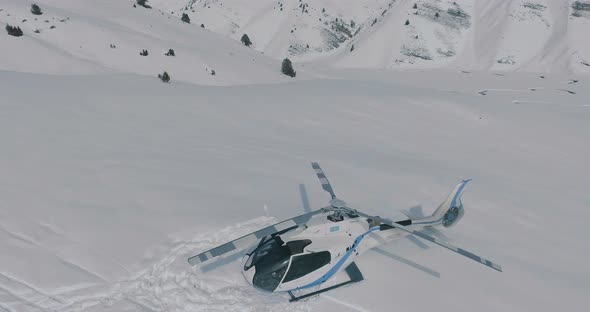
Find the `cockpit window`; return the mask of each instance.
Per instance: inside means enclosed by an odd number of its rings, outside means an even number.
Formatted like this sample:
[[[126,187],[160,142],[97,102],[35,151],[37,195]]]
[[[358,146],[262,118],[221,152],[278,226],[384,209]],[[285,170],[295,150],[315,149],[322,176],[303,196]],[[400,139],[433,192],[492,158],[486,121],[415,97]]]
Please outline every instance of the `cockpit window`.
[[[301,255],[293,257],[291,265],[283,281],[284,282],[288,282],[297,279],[322,267],[327,264],[331,262],[331,256],[330,252],[326,251],[325,251]]]
[[[269,291],[274,291],[281,281],[288,267],[291,255],[291,252],[288,246],[287,247],[279,236],[276,236],[267,241],[263,240],[259,246],[252,252],[244,267],[244,271],[254,267],[256,271],[253,278],[253,285],[258,288]]]
[[[285,277],[286,281],[292,280],[300,277],[321,267],[330,262],[331,258],[329,252],[321,252],[291,257],[303,252],[305,247],[311,244],[311,240],[306,239],[302,240],[296,240],[285,243],[279,236],[273,236],[262,239],[257,248],[251,252],[244,266],[244,270],[246,271],[254,267],[255,271],[252,282],[254,286],[260,289],[273,292]],[[285,276],[291,260],[293,262],[286,277]]]
[[[247,271],[252,267],[272,250],[285,244],[279,236],[275,236],[267,239],[267,237],[263,238],[257,247],[252,252],[248,254],[249,257],[244,266],[244,270]]]
[[[305,247],[312,243],[312,241],[308,239],[304,239],[302,240],[298,240],[290,241],[286,243],[287,246],[290,250],[292,255],[295,255],[303,252]]]

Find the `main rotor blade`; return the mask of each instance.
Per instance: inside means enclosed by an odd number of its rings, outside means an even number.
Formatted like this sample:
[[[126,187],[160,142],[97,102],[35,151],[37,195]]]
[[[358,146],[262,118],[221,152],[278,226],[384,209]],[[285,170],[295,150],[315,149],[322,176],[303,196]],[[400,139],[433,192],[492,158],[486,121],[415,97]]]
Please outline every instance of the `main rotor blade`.
[[[315,215],[323,212],[323,208],[291,218],[258,230],[233,240],[201,253],[188,258],[188,262],[192,265],[202,263],[216,257],[221,256],[230,252],[248,247],[266,236],[278,233],[283,233],[296,228],[301,225],[306,223]]]
[[[323,171],[317,162],[312,162],[311,164],[313,169],[314,169],[319,179],[323,189],[329,193],[330,193],[332,199],[336,198],[336,197],[330,183],[327,178]]]
[[[299,190],[303,208],[306,213],[308,213],[312,211],[309,200],[306,190],[305,184],[299,184]]]
[[[479,256],[464,249],[460,248],[442,240],[436,238],[402,225],[378,217],[374,217],[357,211],[360,216],[367,218],[372,218],[375,220],[381,221],[382,223],[409,233],[443,247],[455,252],[475,261],[491,268],[498,271],[502,272],[501,266],[489,260]]]

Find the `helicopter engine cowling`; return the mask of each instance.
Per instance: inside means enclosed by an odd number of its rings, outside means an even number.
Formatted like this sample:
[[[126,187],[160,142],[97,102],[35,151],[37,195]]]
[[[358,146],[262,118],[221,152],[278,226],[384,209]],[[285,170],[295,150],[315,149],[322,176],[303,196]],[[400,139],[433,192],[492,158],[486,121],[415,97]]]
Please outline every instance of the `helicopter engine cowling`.
[[[434,213],[432,218],[441,224],[445,227],[451,227],[458,223],[463,216],[465,212],[461,199],[462,194],[466,185],[470,180],[464,180],[455,187],[444,202],[440,204],[440,205]]]
[[[463,216],[464,214],[464,210],[463,205],[462,205],[454,207],[450,207],[444,215],[441,222],[443,226],[447,228],[453,226],[458,223]]]

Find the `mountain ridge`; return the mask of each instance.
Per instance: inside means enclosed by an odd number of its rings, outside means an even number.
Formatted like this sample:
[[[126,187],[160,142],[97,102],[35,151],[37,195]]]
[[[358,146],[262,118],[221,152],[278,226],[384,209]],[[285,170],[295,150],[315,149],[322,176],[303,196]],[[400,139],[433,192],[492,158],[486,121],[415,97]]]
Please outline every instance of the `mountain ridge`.
[[[237,40],[246,32],[254,43],[253,48],[277,59],[288,57],[300,62],[321,63],[336,67],[402,69],[415,68],[455,68],[467,70],[550,72],[589,74],[590,70],[590,44],[584,39],[584,31],[590,28],[590,2],[573,0],[518,0],[494,2],[479,0],[444,1],[440,0],[390,0],[340,1],[318,0],[296,1],[264,0],[244,5],[240,0],[180,0],[174,1],[152,0],[153,5],[165,12],[179,15],[186,12],[199,23],[203,22],[212,31]]]

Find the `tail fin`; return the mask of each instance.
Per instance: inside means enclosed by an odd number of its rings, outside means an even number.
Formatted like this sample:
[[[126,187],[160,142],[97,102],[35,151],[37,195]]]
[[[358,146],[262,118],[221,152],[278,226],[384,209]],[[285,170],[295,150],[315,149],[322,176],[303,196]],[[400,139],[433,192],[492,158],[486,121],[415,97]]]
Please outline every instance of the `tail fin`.
[[[461,199],[464,189],[467,184],[472,179],[466,179],[456,185],[445,201],[443,201],[431,216],[415,220],[411,224],[421,224],[431,226],[442,224],[445,227],[450,227],[456,224],[461,219],[464,214],[463,205]]]
[[[462,205],[461,197],[463,193],[465,187],[471,179],[466,179],[457,185],[449,195],[446,200],[442,203],[440,205],[434,213],[432,218],[436,220],[441,220],[442,225],[445,227],[450,227],[454,225],[461,219],[464,214],[463,203]]]

